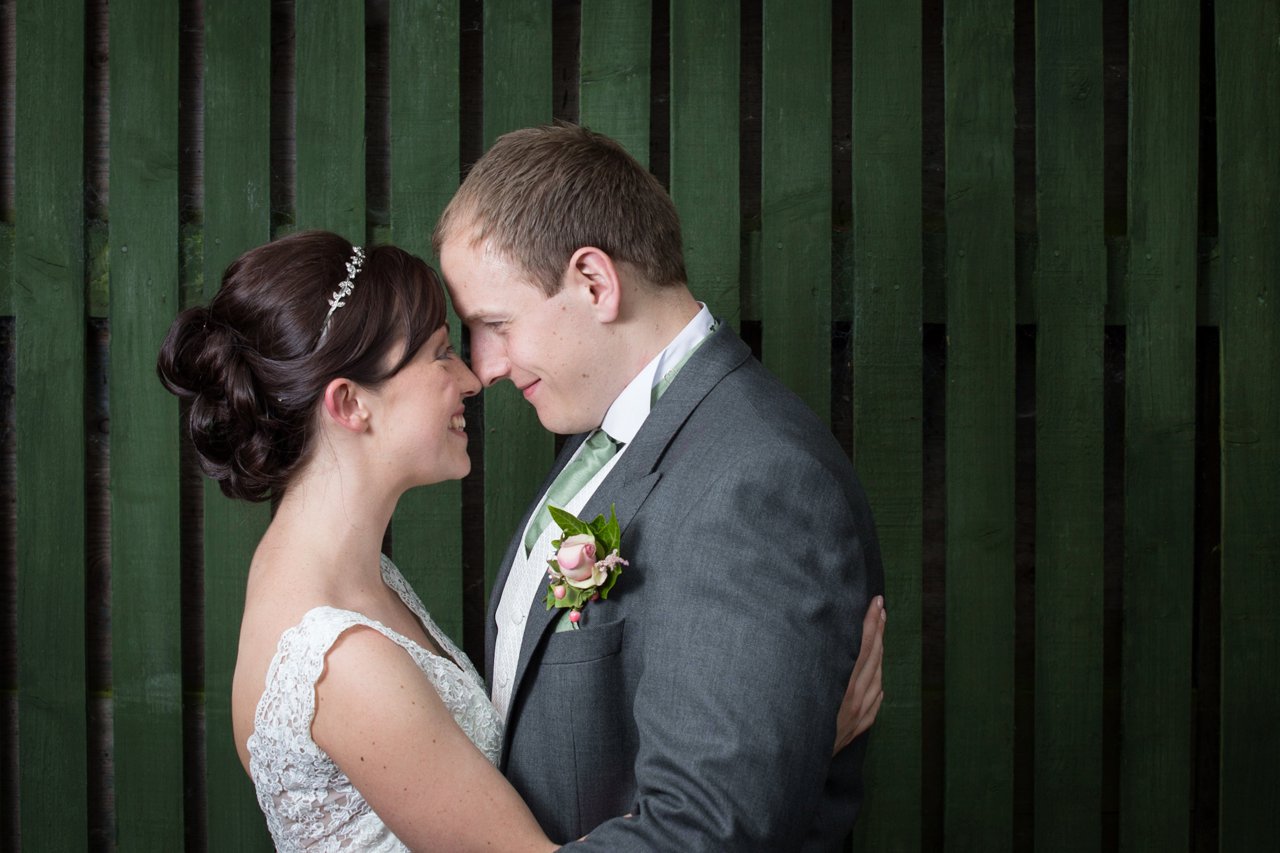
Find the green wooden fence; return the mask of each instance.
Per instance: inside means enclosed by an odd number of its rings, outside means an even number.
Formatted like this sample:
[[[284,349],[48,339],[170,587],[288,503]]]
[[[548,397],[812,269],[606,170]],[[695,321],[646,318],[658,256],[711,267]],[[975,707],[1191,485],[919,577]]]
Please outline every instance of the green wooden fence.
[[[430,228],[469,164],[503,131],[564,117],[616,136],[667,184],[683,216],[691,286],[831,423],[854,457],[876,510],[885,557],[890,617],[883,707],[868,761],[868,802],[852,843],[861,850],[1256,851],[1280,835],[1280,94],[1280,5],[1272,0],[791,0],[579,0],[41,0],[0,1],[0,215],[0,482],[6,511],[0,534],[0,849],[267,850],[263,822],[232,745],[228,698],[246,565],[270,510],[231,503],[198,479],[179,435],[176,405],[154,378],[154,354],[175,312],[214,293],[222,270],[242,250],[297,227],[326,227],[361,241],[392,241],[428,257]],[[387,543],[441,623],[477,657],[495,561],[557,445],[508,386],[473,406],[475,473],[465,481],[412,492],[397,511]],[[109,456],[92,413],[100,397],[110,412]]]

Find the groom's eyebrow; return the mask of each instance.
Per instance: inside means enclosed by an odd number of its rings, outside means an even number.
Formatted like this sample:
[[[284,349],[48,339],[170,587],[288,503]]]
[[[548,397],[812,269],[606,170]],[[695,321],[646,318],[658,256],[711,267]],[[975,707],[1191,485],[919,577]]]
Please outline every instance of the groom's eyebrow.
[[[498,319],[503,319],[506,315],[497,311],[487,310],[471,313],[464,315],[459,315],[462,322],[466,324],[482,323]]]

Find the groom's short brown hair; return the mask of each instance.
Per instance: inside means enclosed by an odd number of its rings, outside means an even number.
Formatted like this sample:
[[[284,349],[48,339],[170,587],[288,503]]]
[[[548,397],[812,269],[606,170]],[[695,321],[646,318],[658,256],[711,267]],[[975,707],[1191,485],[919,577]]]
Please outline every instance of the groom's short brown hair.
[[[562,123],[513,131],[502,137],[477,161],[440,218],[432,237],[435,253],[462,228],[468,230],[471,246],[488,240],[491,248],[520,266],[534,284],[550,297],[559,291],[567,262],[577,249],[589,245],[605,251],[614,261],[630,264],[650,283],[660,286],[686,283],[678,213],[662,185],[615,140],[575,125]]]

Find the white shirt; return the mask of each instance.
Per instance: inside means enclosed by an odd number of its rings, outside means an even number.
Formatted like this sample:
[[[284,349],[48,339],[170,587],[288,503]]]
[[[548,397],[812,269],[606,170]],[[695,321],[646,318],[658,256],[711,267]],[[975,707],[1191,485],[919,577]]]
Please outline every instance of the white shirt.
[[[669,372],[679,365],[714,330],[714,319],[706,305],[700,303],[700,311],[663,350],[638,373],[613,402],[604,417],[600,428],[623,446],[566,505],[565,511],[578,515],[623,454],[640,429],[651,410],[653,391]],[[527,555],[519,546],[495,613],[497,628],[493,669],[491,676],[493,701],[505,722],[509,710],[516,667],[519,657],[530,606],[546,579],[548,559],[552,556],[550,543],[559,533],[557,526],[548,523]],[[529,529],[527,524],[521,535],[521,542]]]

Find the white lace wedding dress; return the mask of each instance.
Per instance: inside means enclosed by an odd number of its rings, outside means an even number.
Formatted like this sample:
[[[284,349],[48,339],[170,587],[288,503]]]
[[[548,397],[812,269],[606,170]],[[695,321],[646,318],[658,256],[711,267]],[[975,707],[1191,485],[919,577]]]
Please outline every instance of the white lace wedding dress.
[[[343,632],[357,624],[372,627],[405,649],[430,681],[461,728],[489,761],[497,765],[502,739],[502,724],[473,665],[435,624],[396,567],[384,556],[382,560],[382,578],[415,614],[451,660],[437,656],[379,622],[355,612],[328,607],[315,607],[282,635],[267,674],[265,690],[256,709],[254,730],[247,741],[252,779],[274,843],[279,851],[405,851],[405,847],[376,815],[340,769],[312,740],[310,730],[315,710],[315,684],[322,672],[328,651]]]

